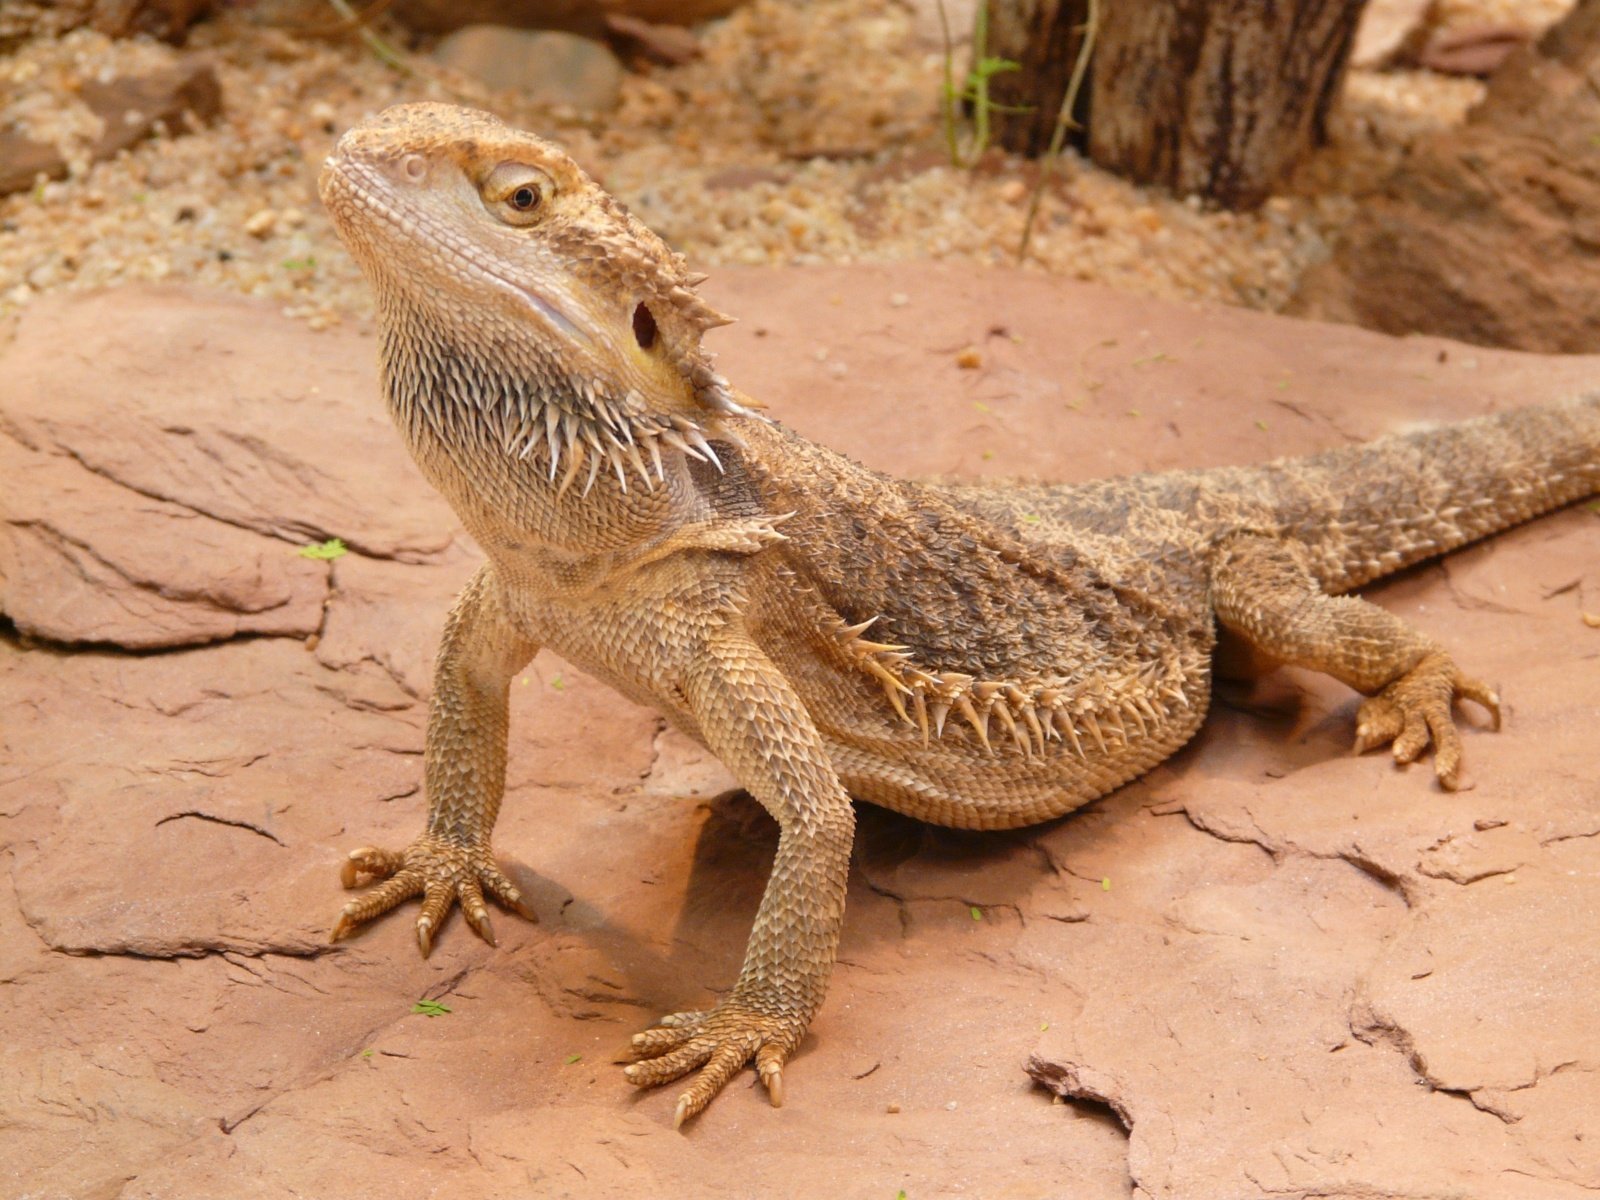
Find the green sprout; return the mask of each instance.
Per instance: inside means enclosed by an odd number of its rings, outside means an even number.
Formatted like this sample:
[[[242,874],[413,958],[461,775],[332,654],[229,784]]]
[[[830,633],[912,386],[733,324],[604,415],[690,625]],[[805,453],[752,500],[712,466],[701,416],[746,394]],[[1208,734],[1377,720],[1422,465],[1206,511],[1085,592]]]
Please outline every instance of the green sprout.
[[[423,999],[415,1003],[410,1011],[414,1014],[419,1014],[430,1018],[450,1014],[452,1011],[450,1007],[439,1001],[428,999]]]
[[[312,543],[298,548],[298,554],[302,557],[318,560],[333,560],[341,557],[348,553],[348,549],[341,539],[333,538],[320,543]]]
[[[972,64],[960,86],[956,84],[953,63],[954,50],[943,0],[939,0],[938,8],[944,40],[944,81],[941,97],[941,117],[952,167],[967,168],[974,166],[988,147],[991,135],[991,116],[995,113],[1021,113],[1029,109],[998,104],[990,97],[989,82],[997,75],[1021,70],[1020,64],[1012,60],[990,56],[987,52],[988,0],[979,0],[974,12]],[[973,128],[965,153],[962,148],[957,113],[963,103],[971,105]]]

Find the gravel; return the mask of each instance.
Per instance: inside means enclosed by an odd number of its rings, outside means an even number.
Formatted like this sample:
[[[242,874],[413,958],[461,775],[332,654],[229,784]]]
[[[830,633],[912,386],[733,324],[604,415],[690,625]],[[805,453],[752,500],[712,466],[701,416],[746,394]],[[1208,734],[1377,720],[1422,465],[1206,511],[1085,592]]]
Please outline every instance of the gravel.
[[[114,42],[87,30],[25,44],[0,65],[0,125],[61,146],[73,168],[69,178],[0,200],[0,318],[46,291],[136,280],[182,279],[274,299],[318,328],[370,311],[365,288],[334,238],[315,194],[316,169],[340,130],[391,103],[428,98],[474,104],[558,140],[624,202],[700,266],[944,258],[980,264],[1014,263],[1035,167],[993,152],[970,172],[949,165],[937,108],[944,61],[909,9],[866,0],[756,1],[702,32],[703,57],[684,66],[627,76],[618,109],[602,118],[490,92],[428,64],[425,44],[414,48],[415,73],[396,72],[355,41],[313,36],[288,19],[264,24],[261,9],[228,8],[194,29],[187,50],[213,60],[224,90],[224,117],[210,129],[149,140],[105,163],[86,161],[98,122],[75,97],[83,83],[169,64],[181,52],[140,38]],[[1460,121],[1483,85],[1419,72],[1354,72],[1333,126],[1334,144],[1314,158],[1289,192],[1248,215],[1221,212],[1126,183],[1068,154],[1061,163],[1042,206],[1027,266],[1145,294],[1278,309],[1353,209],[1351,197],[1401,156],[1417,137]],[[1443,0],[1450,26],[1495,23],[1543,24],[1565,7],[1550,0]]]

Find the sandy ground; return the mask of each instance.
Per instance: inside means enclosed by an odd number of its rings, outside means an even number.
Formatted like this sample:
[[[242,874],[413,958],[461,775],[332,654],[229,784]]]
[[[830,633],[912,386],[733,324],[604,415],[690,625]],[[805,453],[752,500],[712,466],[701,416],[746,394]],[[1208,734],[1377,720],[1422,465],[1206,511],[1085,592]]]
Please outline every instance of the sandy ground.
[[[142,40],[114,43],[85,30],[59,40],[37,40],[0,61],[0,125],[60,144],[73,169],[70,178],[0,199],[0,317],[51,293],[129,280],[188,280],[276,300],[283,310],[319,326],[370,310],[365,290],[336,245],[315,197],[315,170],[339,132],[388,104],[424,98],[474,104],[557,140],[659,233],[705,266],[940,260],[1006,266],[1016,261],[1034,167],[993,152],[973,171],[951,166],[939,117],[944,50],[932,0],[758,0],[701,30],[699,60],[625,77],[617,110],[597,115],[536,103],[430,67],[426,40],[416,46],[414,75],[394,71],[352,38],[313,36],[330,21],[323,3],[275,1],[221,9],[217,19],[196,26],[185,52]],[[1027,258],[1029,268],[1165,298],[1215,300],[1271,311],[1286,305],[1303,270],[1324,258],[1357,198],[1421,136],[1459,121],[1482,92],[1481,82],[1417,71],[1352,71],[1325,150],[1258,213],[1234,214],[1134,186],[1067,154],[1047,191]],[[201,57],[216,66],[225,115],[207,130],[144,142],[111,162],[90,163],[85,152],[100,127],[80,96],[84,82],[147,72],[185,57]],[[1568,0],[1452,0],[1435,11],[1445,29],[1504,23],[1535,31],[1557,18]],[[971,4],[952,0],[958,71],[969,55],[961,36]]]
[[[17,629],[0,640],[0,814],[4,814],[0,965],[10,1019],[0,1051],[0,1195],[19,1199],[727,1196],[1161,1198],[1404,1197],[1563,1200],[1600,1190],[1600,1050],[1594,1037],[1600,837],[1593,730],[1600,703],[1597,513],[1581,505],[1373,589],[1373,598],[1435,634],[1507,698],[1502,734],[1467,719],[1468,789],[1443,795],[1425,772],[1348,754],[1355,697],[1326,679],[1292,671],[1226,689],[1197,742],[1143,780],[1061,822],[1008,835],[953,834],[863,808],[840,968],[775,1112],[746,1074],[685,1134],[671,1131],[672,1091],[632,1092],[609,1057],[655,1014],[705,1002],[733,978],[776,834],[702,752],[555,658],[541,655],[516,686],[510,787],[496,848],[539,912],[537,926],[500,914],[496,950],[451,919],[425,962],[403,914],[336,948],[323,939],[341,903],[336,864],[352,845],[407,841],[421,824],[420,757],[429,658],[445,608],[477,557],[405,458],[377,403],[371,334],[358,321],[318,334],[265,301],[170,286],[44,296],[28,306],[0,355],[0,604]],[[1542,359],[1130,296],[1030,273],[889,265],[719,271],[707,292],[743,322],[713,336],[728,374],[797,428],[885,470],[1073,478],[1150,467],[1250,461],[1567,393],[1593,381],[1600,359]],[[337,535],[353,550],[332,563],[299,557],[296,547]]]

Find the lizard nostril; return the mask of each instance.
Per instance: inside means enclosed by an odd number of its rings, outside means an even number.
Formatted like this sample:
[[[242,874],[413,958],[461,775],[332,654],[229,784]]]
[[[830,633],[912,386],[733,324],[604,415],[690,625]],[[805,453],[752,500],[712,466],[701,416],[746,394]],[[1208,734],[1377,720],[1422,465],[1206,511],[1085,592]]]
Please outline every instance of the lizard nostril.
[[[647,351],[653,347],[657,338],[658,330],[656,322],[649,308],[642,302],[635,307],[632,319],[633,329],[640,348]]]
[[[413,153],[405,156],[402,161],[401,168],[406,177],[413,182],[420,181],[425,175],[427,171],[426,158],[422,154]]]

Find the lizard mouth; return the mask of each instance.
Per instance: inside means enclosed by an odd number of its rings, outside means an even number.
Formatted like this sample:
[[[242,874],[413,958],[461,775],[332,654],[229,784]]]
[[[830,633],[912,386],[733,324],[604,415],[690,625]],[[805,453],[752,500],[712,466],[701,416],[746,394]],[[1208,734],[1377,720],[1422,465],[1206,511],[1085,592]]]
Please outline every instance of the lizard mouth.
[[[594,338],[551,301],[525,285],[509,279],[484,264],[467,241],[443,223],[414,208],[403,213],[385,199],[386,184],[382,176],[368,165],[336,153],[326,159],[320,182],[324,203],[339,225],[348,224],[349,206],[328,202],[341,194],[367,217],[406,237],[414,246],[431,248],[434,253],[448,256],[454,265],[464,268],[487,283],[520,299],[559,335],[592,346]]]

